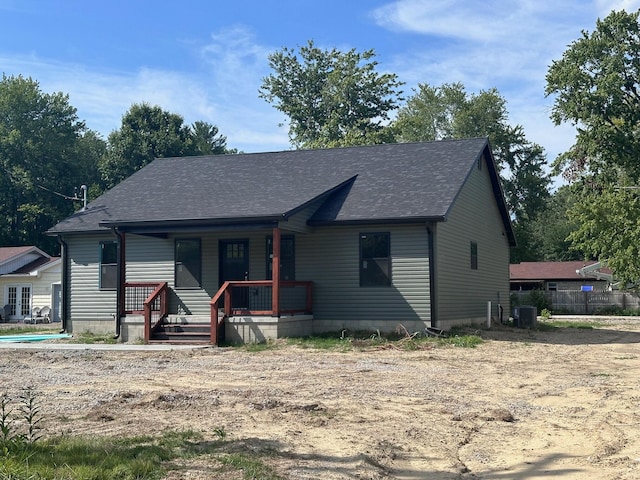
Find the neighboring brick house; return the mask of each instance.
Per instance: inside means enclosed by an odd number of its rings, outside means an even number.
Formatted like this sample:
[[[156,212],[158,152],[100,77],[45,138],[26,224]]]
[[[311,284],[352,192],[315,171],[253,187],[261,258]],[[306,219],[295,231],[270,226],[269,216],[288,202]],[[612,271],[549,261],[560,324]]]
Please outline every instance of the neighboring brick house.
[[[593,273],[586,271],[585,267],[598,266],[596,261],[566,261],[562,262],[525,262],[510,265],[510,291],[542,290],[549,291],[562,291],[566,290],[581,291],[602,291],[608,289],[610,282],[603,278],[595,278],[610,276],[611,270],[600,268]],[[583,276],[578,272],[583,269]]]

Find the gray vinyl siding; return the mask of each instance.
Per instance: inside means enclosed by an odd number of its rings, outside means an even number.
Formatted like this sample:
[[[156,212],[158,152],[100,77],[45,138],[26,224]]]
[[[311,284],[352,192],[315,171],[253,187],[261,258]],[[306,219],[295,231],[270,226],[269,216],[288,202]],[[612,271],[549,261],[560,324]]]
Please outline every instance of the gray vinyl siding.
[[[111,235],[102,236],[94,235],[75,235],[65,238],[68,246],[70,294],[71,299],[69,312],[72,323],[75,319],[92,322],[96,321],[115,322],[116,306],[116,290],[100,290],[99,285],[100,253],[99,241],[114,241],[115,237]]]
[[[389,226],[381,225],[362,227],[329,227],[319,228],[309,235],[297,235],[296,240],[296,275],[298,280],[312,280],[314,284],[314,322],[344,328],[355,329],[380,322],[392,328],[401,323],[430,322],[429,277],[429,257],[427,232],[425,226]],[[392,285],[387,287],[360,287],[359,272],[359,248],[360,234],[367,232],[390,232],[392,267]]]
[[[379,324],[382,328],[392,329],[401,323],[411,330],[417,323],[429,325],[431,311],[429,273],[428,235],[424,225],[399,226],[380,226],[369,227],[335,227],[317,228],[311,233],[295,233],[296,269],[296,280],[310,280],[314,282],[314,317],[320,325],[335,325],[337,321],[342,328],[357,329]],[[209,315],[209,301],[219,289],[219,240],[249,240],[249,280],[261,280],[266,278],[266,236],[273,234],[270,229],[256,231],[195,234],[172,236],[166,239],[126,234],[126,282],[167,282],[171,290],[169,311],[198,315]],[[71,318],[86,321],[101,320],[112,321],[116,308],[116,291],[99,291],[99,241],[112,240],[113,236],[71,236],[68,241],[71,266]],[[388,287],[360,287],[359,272],[359,250],[360,234],[368,232],[390,232],[392,285]],[[174,238],[200,238],[202,248],[202,288],[188,289],[176,289],[174,283]]]
[[[493,193],[486,163],[483,161],[481,170],[474,168],[453,205],[446,222],[437,224],[435,250],[437,259],[436,264],[436,326],[447,329],[456,324],[485,321],[487,313],[487,302],[492,301],[494,316],[497,311],[496,305],[499,301],[504,308],[505,316],[509,311],[509,245],[504,226]],[[478,270],[471,269],[470,252],[470,242],[476,242],[478,247]]]

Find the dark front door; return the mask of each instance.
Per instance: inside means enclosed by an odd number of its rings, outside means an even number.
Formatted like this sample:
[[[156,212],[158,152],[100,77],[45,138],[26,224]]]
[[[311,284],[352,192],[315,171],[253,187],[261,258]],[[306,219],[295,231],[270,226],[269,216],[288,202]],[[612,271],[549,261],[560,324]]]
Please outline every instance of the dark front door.
[[[249,280],[249,240],[220,240],[220,286],[226,281],[239,280]],[[232,308],[248,309],[248,288],[234,288],[232,291]]]

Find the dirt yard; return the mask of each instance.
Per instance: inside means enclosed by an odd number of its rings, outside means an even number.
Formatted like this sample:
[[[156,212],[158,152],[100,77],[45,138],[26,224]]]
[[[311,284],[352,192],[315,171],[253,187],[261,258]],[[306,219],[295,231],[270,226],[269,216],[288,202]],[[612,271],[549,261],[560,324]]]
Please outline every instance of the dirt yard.
[[[476,348],[441,347],[409,352],[386,348],[344,353],[286,347],[252,353],[236,349],[212,348],[163,352],[57,351],[42,345],[42,350],[0,349],[0,390],[16,395],[23,387],[34,387],[43,400],[44,428],[48,435],[65,434],[127,435],[189,429],[202,432],[206,439],[215,439],[215,429],[222,429],[237,448],[260,455],[286,479],[592,479],[640,479],[640,319],[612,321],[599,329],[559,329],[551,331],[533,331],[500,327],[479,333],[487,340]],[[206,461],[199,460],[169,478],[216,479]]]

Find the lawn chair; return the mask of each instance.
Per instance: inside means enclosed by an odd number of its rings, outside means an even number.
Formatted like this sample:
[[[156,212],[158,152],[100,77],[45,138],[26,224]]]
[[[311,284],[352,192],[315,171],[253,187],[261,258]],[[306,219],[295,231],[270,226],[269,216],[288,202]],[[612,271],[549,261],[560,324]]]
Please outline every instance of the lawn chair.
[[[47,323],[47,324],[51,322],[51,317],[50,319],[51,313],[51,308],[48,306],[46,306],[42,308],[40,312],[40,316],[42,317],[42,323]]]
[[[34,324],[38,323],[36,318],[40,317],[41,311],[40,307],[35,307],[31,309],[31,314],[23,318],[23,323]]]

